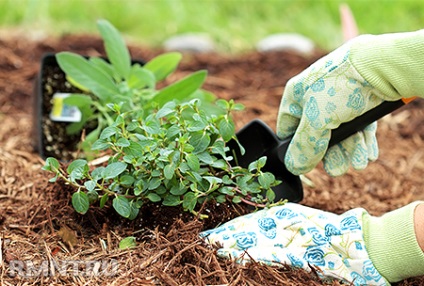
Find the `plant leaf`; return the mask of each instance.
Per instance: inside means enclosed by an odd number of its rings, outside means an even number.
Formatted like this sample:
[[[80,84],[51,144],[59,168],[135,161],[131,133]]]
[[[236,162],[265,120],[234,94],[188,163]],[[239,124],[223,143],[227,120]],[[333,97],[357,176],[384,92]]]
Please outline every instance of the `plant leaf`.
[[[197,203],[197,198],[195,194],[191,192],[189,192],[185,194],[183,200],[183,208],[192,212],[195,207]]]
[[[59,169],[59,161],[56,159],[52,157],[48,157],[45,162],[45,164],[42,168],[42,170],[48,171],[55,172]]]
[[[176,206],[180,204],[181,202],[178,196],[173,196],[175,195],[168,194],[164,199],[162,203],[163,205],[168,206]]]
[[[138,204],[133,201],[131,201],[130,204],[130,216],[128,218],[129,220],[133,220],[134,219],[138,216],[140,208],[139,208]]]
[[[87,195],[89,199],[89,203],[91,204],[95,203],[98,199],[99,197],[98,193],[94,190],[95,191],[91,191],[87,192]]]
[[[125,175],[120,177],[120,182],[121,184],[126,186],[130,186],[134,183],[135,179],[130,175]]]
[[[89,199],[86,193],[85,192],[77,191],[79,192],[75,192],[72,196],[72,204],[74,208],[76,211],[77,212],[81,214],[85,214],[88,211],[89,207]]]
[[[87,161],[83,159],[77,159],[70,163],[68,167],[67,168],[67,173],[69,174],[78,169],[84,168],[85,166],[89,167],[87,165]],[[88,171],[88,168],[87,169]]]
[[[154,88],[155,86],[155,78],[154,74],[150,71],[138,65],[134,65],[131,70],[127,83],[130,88],[140,89],[143,88]]]
[[[148,190],[154,190],[158,188],[161,184],[161,179],[156,177],[152,178],[151,178],[148,183]]]
[[[157,82],[164,79],[173,72],[174,72],[182,58],[181,54],[177,52],[170,52],[157,56],[145,64],[144,68],[153,72]]]
[[[119,249],[123,249],[122,250],[130,248],[136,247],[136,238],[134,236],[130,236],[123,239],[119,242]]]
[[[170,192],[173,195],[178,196],[182,195],[187,192],[188,189],[182,184],[178,184],[173,186],[172,185]]]
[[[123,79],[128,79],[130,73],[131,65],[131,58],[128,49],[124,40],[121,36],[119,32],[111,23],[106,20],[97,20],[97,26],[100,33],[104,42],[105,49],[109,60],[116,71]]]
[[[151,202],[157,202],[161,201],[161,198],[158,194],[154,193],[153,193],[152,192],[148,194],[147,197]]]
[[[172,163],[167,165],[164,168],[164,174],[165,178],[169,180],[173,178],[175,170],[175,167]]]
[[[194,171],[196,172],[199,171],[200,167],[199,158],[198,160],[197,156],[191,153],[189,154],[187,154],[186,158],[188,166]]]
[[[108,77],[107,73],[101,70],[96,66],[92,64],[82,56],[69,52],[61,52],[56,54],[56,58],[59,65],[62,70],[75,81],[79,84],[87,88],[97,96],[100,100],[105,100],[109,97],[119,93],[119,90],[111,78]]]
[[[235,188],[233,187],[225,186],[220,188],[219,187],[218,191],[223,194],[233,196],[235,192],[234,190]]]
[[[268,189],[270,188],[272,183],[275,181],[275,177],[272,173],[266,172],[267,173],[263,173],[258,176],[258,181],[261,186],[266,189]]]
[[[251,172],[255,170],[259,170],[258,171],[263,167],[265,166],[267,158],[265,155],[257,160],[250,163],[248,167],[249,172]]]
[[[91,180],[89,181],[84,182],[84,186],[88,189],[86,190],[93,191],[96,186],[96,182]]]
[[[206,78],[207,71],[203,70],[200,70],[166,87],[161,90],[154,96],[152,100],[162,106],[169,101],[174,100],[180,100],[189,99],[190,95],[202,86]]]
[[[123,162],[115,162],[106,166],[104,170],[103,168],[102,177],[104,179],[111,179],[116,177],[126,170],[127,164]]]
[[[225,120],[221,120],[219,124],[219,129],[220,133],[223,138],[225,142],[227,142],[234,136],[235,132],[235,128],[234,123],[230,120],[229,120],[223,119]]]
[[[74,182],[76,181],[74,180],[84,179],[86,175],[89,170],[89,168],[86,160],[80,159],[78,159],[74,161],[68,166],[67,171],[69,175],[69,179]]]
[[[211,139],[210,137],[207,133],[202,131],[203,132],[197,132],[192,134],[189,140],[189,142],[194,148],[194,153],[199,153],[205,151],[209,145],[211,141]]]
[[[86,95],[80,94],[73,94],[69,96],[65,98],[64,97],[63,103],[65,104],[80,107],[78,108],[85,107],[91,105],[92,101],[91,97]]]
[[[122,147],[126,147],[130,146],[130,141],[127,139],[122,137],[120,138],[119,138],[115,144],[117,146]]]
[[[100,208],[103,208],[108,200],[109,198],[108,194],[106,193],[101,197],[100,202]]]
[[[94,57],[90,57],[89,60],[92,64],[96,66],[103,71],[107,73],[109,77],[114,78],[117,76],[116,72],[112,65],[108,62],[103,59],[104,58]]]
[[[274,202],[275,198],[275,193],[271,188],[267,190],[266,195],[266,196],[270,202]]]
[[[107,139],[116,134],[119,130],[117,127],[113,126],[109,126],[102,130],[99,138],[102,139]]]
[[[196,154],[199,160],[206,164],[210,165],[213,164],[214,160],[214,158],[206,151]]]
[[[72,135],[77,133],[81,131],[89,118],[93,115],[93,111],[90,107],[90,105],[84,105],[79,107],[78,107],[81,113],[81,120],[78,122],[74,122],[66,126],[66,132],[68,135]]]
[[[98,139],[92,144],[91,149],[92,150],[104,150],[110,147],[110,143],[103,139]]]
[[[113,203],[112,204],[117,213],[126,218],[128,218],[131,214],[131,208],[129,200],[126,197],[122,196],[117,196],[113,199]]]

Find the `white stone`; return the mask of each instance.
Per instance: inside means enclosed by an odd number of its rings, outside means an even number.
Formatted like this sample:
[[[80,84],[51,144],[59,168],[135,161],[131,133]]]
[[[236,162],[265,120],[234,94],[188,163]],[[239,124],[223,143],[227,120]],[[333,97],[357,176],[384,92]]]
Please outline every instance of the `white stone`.
[[[188,33],[186,34],[182,34],[176,35],[170,38],[164,42],[163,46],[165,50],[171,51],[194,52],[211,52],[215,50],[215,45],[212,39],[208,36],[204,34]]]
[[[268,36],[257,43],[256,47],[257,51],[264,52],[268,51],[285,50],[290,50],[295,51],[306,54],[310,54],[314,51],[315,45],[313,41],[306,37],[302,35],[294,33],[281,33],[279,34],[275,34]]]

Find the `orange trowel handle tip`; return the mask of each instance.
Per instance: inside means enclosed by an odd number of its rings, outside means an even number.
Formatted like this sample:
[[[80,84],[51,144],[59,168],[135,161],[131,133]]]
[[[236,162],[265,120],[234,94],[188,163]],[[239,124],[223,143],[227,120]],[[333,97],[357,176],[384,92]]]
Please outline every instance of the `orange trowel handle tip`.
[[[416,99],[418,97],[412,97],[410,98],[402,98],[402,101],[406,104],[407,104]]]

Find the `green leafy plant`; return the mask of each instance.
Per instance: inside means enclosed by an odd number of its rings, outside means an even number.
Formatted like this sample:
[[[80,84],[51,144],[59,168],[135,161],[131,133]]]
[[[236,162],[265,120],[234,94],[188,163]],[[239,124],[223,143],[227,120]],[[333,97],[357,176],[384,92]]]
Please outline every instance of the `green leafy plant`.
[[[88,146],[97,139],[99,135],[104,128],[113,124],[116,116],[108,106],[119,105],[122,112],[133,110],[141,110],[148,115],[153,109],[163,106],[166,102],[176,99],[182,101],[197,98],[203,100],[205,108],[213,108],[213,106],[205,104],[211,102],[216,99],[212,94],[201,89],[207,74],[205,70],[195,72],[176,82],[158,90],[156,85],[175,71],[181,59],[181,54],[174,52],[162,54],[152,59],[144,65],[132,62],[129,51],[119,32],[112,24],[105,20],[99,20],[97,24],[104,43],[107,59],[96,57],[87,58],[71,52],[61,52],[56,54],[57,62],[66,75],[69,82],[83,92],[79,94],[74,94],[64,99],[64,104],[76,106],[80,109],[82,116],[81,121],[69,124],[66,131],[70,135],[79,132],[90,122],[94,122],[95,128],[87,135],[85,142]],[[220,112],[217,108],[213,112]]]
[[[247,169],[233,164],[234,160],[227,147],[227,141],[236,140],[234,124],[229,114],[234,110],[240,110],[243,106],[232,101],[219,100],[215,103],[226,112],[218,115],[206,112],[200,108],[202,101],[195,99],[188,102],[169,101],[160,108],[145,117],[141,111],[122,111],[119,105],[108,106],[116,114],[114,122],[104,129],[92,146],[92,149],[104,152],[110,156],[106,165],[97,167],[91,166],[86,160],[78,159],[69,164],[65,170],[55,158],[48,158],[43,169],[55,173],[54,182],[59,178],[77,189],[72,198],[72,203],[76,211],[82,214],[86,213],[91,204],[98,203],[102,208],[110,199],[114,209],[122,216],[129,219],[137,217],[140,207],[147,202],[155,202],[167,206],[182,206],[184,210],[196,214],[196,206],[208,200],[219,202],[231,201],[235,203],[246,203],[260,208],[272,204],[275,196],[272,187],[279,183],[271,173],[261,171],[267,161],[265,157],[251,163]]]
[[[82,121],[68,125],[68,133],[80,131],[91,120],[98,126],[87,137],[88,147],[84,148],[85,153],[91,152],[108,158],[104,164],[95,165],[85,159],[76,159],[65,167],[56,158],[47,158],[43,169],[56,175],[49,181],[54,182],[58,179],[76,188],[72,196],[72,205],[78,213],[85,214],[93,203],[103,207],[110,203],[115,211],[125,218],[132,219],[136,218],[142,205],[149,202],[170,206],[181,206],[186,211],[196,214],[199,205],[208,201],[242,203],[262,207],[274,204],[275,195],[272,188],[279,183],[272,174],[262,170],[266,162],[265,157],[251,163],[248,168],[238,167],[227,145],[230,140],[237,140],[230,112],[240,110],[244,107],[232,101],[218,100],[211,94],[201,89],[206,77],[206,71],[199,71],[161,89],[157,89],[157,83],[175,71],[182,57],[177,52],[160,55],[143,65],[132,63],[129,52],[118,31],[108,21],[100,20],[97,25],[104,41],[108,61],[101,58],[87,58],[68,52],[57,53],[57,60],[69,82],[84,92],[65,97],[65,104],[78,106],[82,113]]]

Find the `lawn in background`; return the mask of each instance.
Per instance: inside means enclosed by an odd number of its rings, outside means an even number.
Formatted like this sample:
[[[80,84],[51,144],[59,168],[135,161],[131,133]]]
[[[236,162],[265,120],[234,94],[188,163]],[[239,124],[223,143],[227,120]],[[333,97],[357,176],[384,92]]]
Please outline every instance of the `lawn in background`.
[[[389,1],[355,0],[346,1],[292,0],[0,0],[0,28],[13,28],[42,30],[55,35],[66,33],[97,33],[95,21],[100,18],[108,19],[126,36],[138,42],[151,46],[158,46],[169,37],[178,33],[193,32],[208,33],[217,43],[221,52],[237,52],[254,48],[256,42],[270,34],[284,32],[294,32],[302,34],[314,40],[320,48],[333,49],[343,42],[340,29],[339,8],[340,3],[348,3],[356,19],[360,33],[381,33],[416,30],[424,27],[424,1]]]

